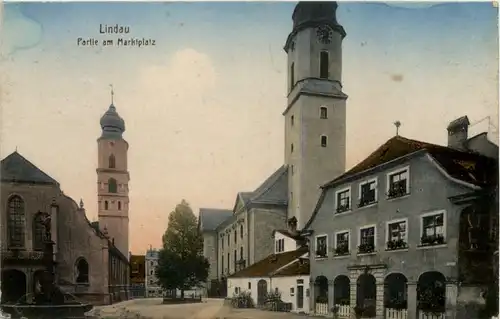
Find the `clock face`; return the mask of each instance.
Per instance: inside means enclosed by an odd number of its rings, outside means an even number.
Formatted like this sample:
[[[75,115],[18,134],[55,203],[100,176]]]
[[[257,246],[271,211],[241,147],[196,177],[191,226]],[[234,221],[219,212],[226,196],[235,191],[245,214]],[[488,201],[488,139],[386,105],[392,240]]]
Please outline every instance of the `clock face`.
[[[316,30],[317,37],[319,42],[324,44],[328,44],[330,43],[332,39],[333,33],[332,29],[327,26],[319,26]]]

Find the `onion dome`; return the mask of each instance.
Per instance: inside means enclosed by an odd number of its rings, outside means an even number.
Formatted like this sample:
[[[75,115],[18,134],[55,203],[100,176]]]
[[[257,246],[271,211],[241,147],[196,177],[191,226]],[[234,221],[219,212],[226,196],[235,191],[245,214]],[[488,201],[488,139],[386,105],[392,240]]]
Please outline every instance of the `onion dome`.
[[[306,2],[299,2],[295,8],[292,16],[294,29],[305,23],[316,22],[328,22],[337,25],[336,12],[338,5],[336,2],[332,1],[317,2],[315,1],[308,1]]]
[[[100,124],[102,129],[102,133],[101,138],[120,139],[122,138],[122,135],[125,130],[125,123],[123,119],[119,115],[116,111],[116,107],[112,104],[111,104],[108,109],[100,119]]]

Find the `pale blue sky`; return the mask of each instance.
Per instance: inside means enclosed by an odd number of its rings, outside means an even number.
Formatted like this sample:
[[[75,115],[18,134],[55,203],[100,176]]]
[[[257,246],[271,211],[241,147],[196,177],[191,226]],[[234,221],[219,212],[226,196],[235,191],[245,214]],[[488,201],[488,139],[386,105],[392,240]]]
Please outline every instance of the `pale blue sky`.
[[[0,154],[3,158],[18,147],[18,151],[60,182],[64,191],[75,199],[84,198],[90,219],[96,215],[96,140],[100,133],[99,119],[110,103],[108,84],[114,83],[116,107],[127,123],[126,139],[130,142],[129,165],[131,176],[131,216],[132,250],[139,253],[151,244],[159,246],[169,211],[184,197],[196,210],[200,207],[232,208],[237,191],[251,190],[283,163],[283,120],[281,114],[285,106],[285,53],[282,48],[292,25],[291,16],[296,2],[183,3],[5,3],[3,27],[1,147]],[[490,3],[450,3],[411,9],[380,3],[341,2],[338,11],[338,19],[347,31],[343,49],[343,87],[349,97],[347,104],[347,163],[350,168],[394,134],[393,120],[401,120],[401,135],[435,143],[446,144],[446,123],[466,113],[473,122],[491,115],[494,125],[498,127],[498,44],[497,9]],[[77,47],[77,37],[105,38],[98,33],[100,23],[130,25],[131,37],[156,39],[156,47],[130,48]],[[488,128],[485,122],[472,128],[472,133],[478,133]],[[492,139],[498,139],[497,132],[490,132]]]

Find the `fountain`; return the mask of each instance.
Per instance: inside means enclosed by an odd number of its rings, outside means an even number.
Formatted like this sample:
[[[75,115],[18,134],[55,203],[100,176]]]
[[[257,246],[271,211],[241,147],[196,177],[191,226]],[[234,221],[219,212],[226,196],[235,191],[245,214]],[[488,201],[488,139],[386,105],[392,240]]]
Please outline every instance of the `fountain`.
[[[0,305],[0,309],[9,314],[13,319],[23,317],[29,319],[66,319],[70,318],[74,319],[81,318],[85,318],[85,313],[91,310],[93,306],[89,304],[85,304],[78,301],[68,293],[63,293],[59,287],[55,284],[53,252],[53,245],[55,244],[51,239],[51,217],[49,213],[41,213],[42,218],[40,220],[45,229],[43,261],[46,269],[41,274],[39,278],[40,290],[29,296],[26,295],[14,304],[6,304]]]

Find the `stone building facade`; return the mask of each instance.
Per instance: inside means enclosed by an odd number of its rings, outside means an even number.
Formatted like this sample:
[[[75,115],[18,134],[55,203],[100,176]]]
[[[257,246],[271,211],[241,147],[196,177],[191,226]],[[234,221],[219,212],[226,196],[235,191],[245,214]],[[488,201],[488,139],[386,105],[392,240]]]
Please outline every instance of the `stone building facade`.
[[[159,258],[159,250],[151,248],[147,250],[145,257],[145,281],[146,297],[150,298],[161,297],[163,296],[163,290],[160,285],[157,278],[156,273],[156,267],[158,266]]]
[[[79,206],[75,201],[62,192],[58,182],[42,171],[16,151],[1,161],[0,216],[1,233],[2,302],[17,300],[25,295],[29,298],[39,287],[37,276],[45,267],[40,260],[43,254],[43,228],[38,220],[42,214],[51,214],[51,239],[54,243],[54,259],[57,263],[56,270],[56,282],[63,290],[95,304],[106,304],[111,302],[109,287],[113,284],[113,272],[125,282],[128,265],[127,258],[115,249],[105,232],[94,227],[87,218],[82,201]],[[117,260],[115,264],[109,267],[110,260]]]
[[[491,155],[488,150],[499,147],[487,140],[485,135],[467,139],[468,118],[462,117],[448,126],[449,143],[446,147],[396,136],[388,141],[355,167],[323,187],[322,195],[305,230],[310,237],[311,309],[319,309],[316,304],[327,304],[327,313],[335,306],[349,306],[352,311],[370,311],[373,317],[384,318],[387,311],[404,311],[410,319],[431,311],[446,313],[447,318],[478,318],[478,310],[484,303],[481,293],[493,277],[483,275],[493,273],[493,247],[495,235],[488,235],[493,230],[492,217],[498,216],[498,157],[492,158],[481,154]],[[473,149],[471,145],[488,146]]]

